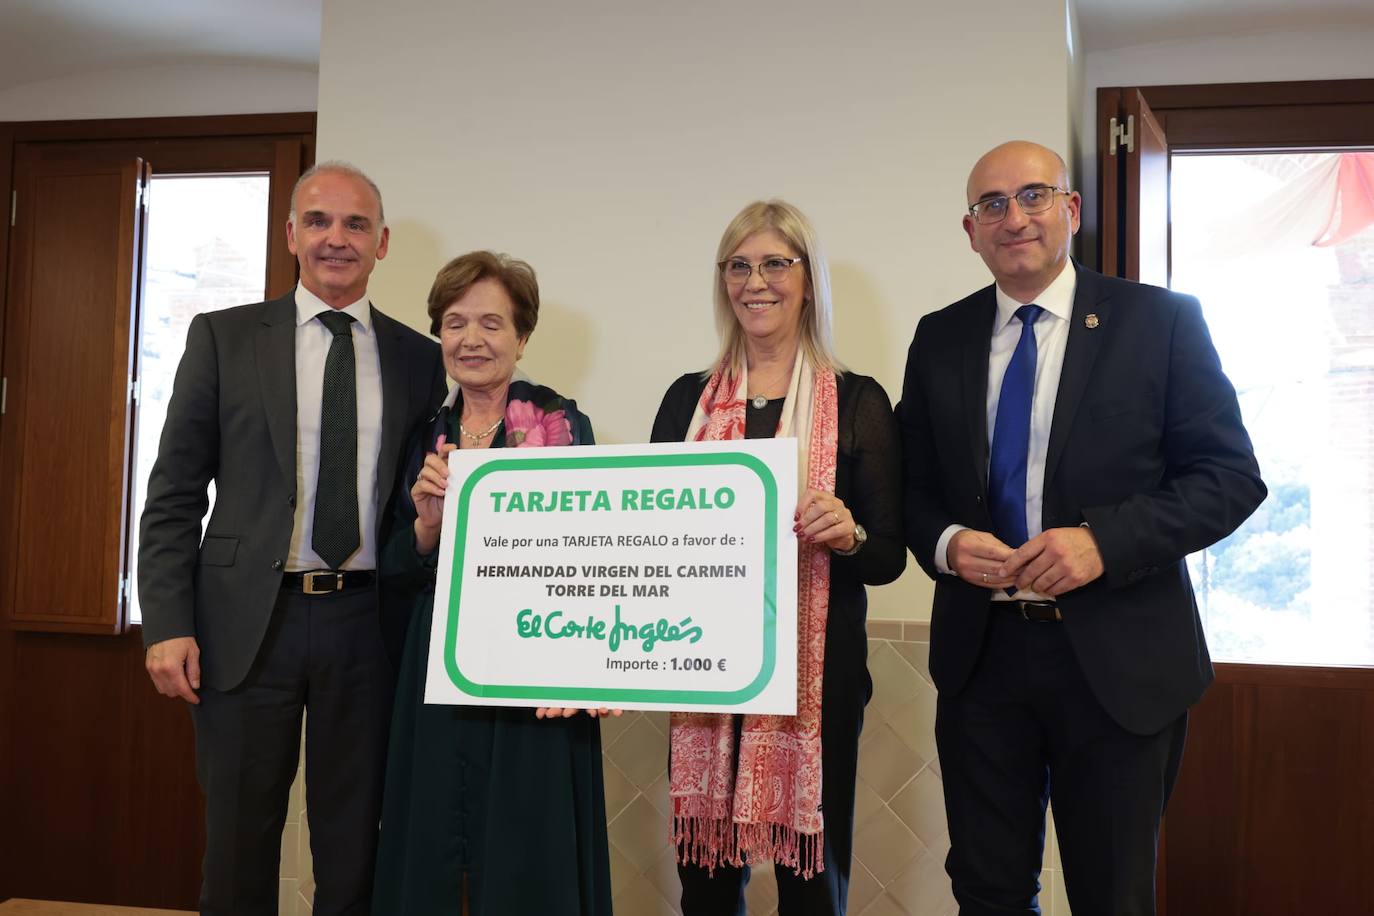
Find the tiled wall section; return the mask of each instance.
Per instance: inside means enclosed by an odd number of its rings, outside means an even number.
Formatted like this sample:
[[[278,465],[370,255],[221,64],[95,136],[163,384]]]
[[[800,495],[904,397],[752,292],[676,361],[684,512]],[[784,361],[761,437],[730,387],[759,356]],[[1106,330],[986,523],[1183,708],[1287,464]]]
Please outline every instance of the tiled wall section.
[[[290,793],[287,818],[282,837],[279,885],[279,916],[307,916],[311,913],[314,889],[312,856],[310,850],[304,788],[304,741],[303,737],[298,771]]]
[[[869,665],[875,687],[861,738],[849,911],[853,916],[945,916],[957,911],[942,864],[948,845],[939,768],[933,733],[936,694],[928,672],[928,623],[869,621]],[[629,713],[619,719],[605,719],[602,727],[614,905],[617,916],[674,916],[680,891],[671,850],[666,843],[669,809],[666,769],[667,714]],[[298,774],[282,845],[281,914],[309,914],[313,888],[301,778]],[[1041,899],[1044,916],[1070,916],[1051,822]],[[757,868],[747,890],[750,916],[776,914],[776,891],[771,868]]]

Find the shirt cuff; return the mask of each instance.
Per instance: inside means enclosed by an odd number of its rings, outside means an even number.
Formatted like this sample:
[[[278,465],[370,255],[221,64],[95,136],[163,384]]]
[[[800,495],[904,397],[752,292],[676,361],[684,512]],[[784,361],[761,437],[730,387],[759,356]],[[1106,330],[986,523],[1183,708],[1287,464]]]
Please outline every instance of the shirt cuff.
[[[947,551],[949,543],[953,536],[960,531],[967,530],[967,526],[955,524],[947,527],[942,533],[937,542],[935,553],[934,562],[936,569],[943,574],[952,575],[957,574],[948,566],[947,557]]]

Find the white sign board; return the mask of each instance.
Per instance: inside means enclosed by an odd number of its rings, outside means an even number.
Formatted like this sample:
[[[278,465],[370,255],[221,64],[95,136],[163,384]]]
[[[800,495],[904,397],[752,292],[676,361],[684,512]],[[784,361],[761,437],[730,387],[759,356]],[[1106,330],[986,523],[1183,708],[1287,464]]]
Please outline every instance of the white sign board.
[[[791,523],[797,500],[796,439],[764,439],[724,442],[453,451],[450,455],[425,698],[426,703],[509,706],[590,707],[795,714],[796,699],[796,539]]]

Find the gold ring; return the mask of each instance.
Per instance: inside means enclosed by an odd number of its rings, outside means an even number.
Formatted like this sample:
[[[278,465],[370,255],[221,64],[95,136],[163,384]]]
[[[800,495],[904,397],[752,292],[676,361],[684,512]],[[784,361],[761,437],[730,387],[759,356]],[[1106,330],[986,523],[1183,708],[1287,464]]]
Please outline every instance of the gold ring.
[[[833,509],[830,513],[834,525],[840,524],[840,519],[837,513]]]
[[[985,584],[989,581],[989,577],[987,573],[985,572],[983,573],[982,574],[982,580]]]

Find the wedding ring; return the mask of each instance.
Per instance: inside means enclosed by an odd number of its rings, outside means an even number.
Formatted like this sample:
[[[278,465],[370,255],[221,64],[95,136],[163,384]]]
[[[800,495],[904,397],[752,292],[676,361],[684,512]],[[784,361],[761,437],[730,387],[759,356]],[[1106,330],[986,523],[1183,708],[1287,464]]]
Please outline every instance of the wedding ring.
[[[983,573],[982,574],[982,580],[985,584],[989,581],[989,577],[987,573],[985,572]]]
[[[830,514],[833,524],[836,525],[840,524],[840,519],[838,515],[835,511],[831,511]]]

